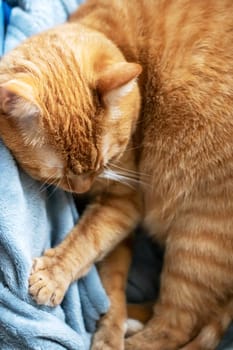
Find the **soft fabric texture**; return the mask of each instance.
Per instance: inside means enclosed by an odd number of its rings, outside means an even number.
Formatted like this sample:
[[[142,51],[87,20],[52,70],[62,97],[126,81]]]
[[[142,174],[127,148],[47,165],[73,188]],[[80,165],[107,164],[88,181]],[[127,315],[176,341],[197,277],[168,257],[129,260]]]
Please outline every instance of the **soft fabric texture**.
[[[8,25],[11,13],[11,6],[7,3],[4,1],[0,1],[0,56],[4,55],[3,54],[5,43],[5,39],[4,41],[5,35],[5,33],[7,25]]]
[[[28,296],[28,277],[30,272],[33,257],[40,256],[44,250],[59,243],[74,225],[78,217],[71,195],[33,180],[20,169],[10,153],[0,141],[0,171],[1,175],[0,186],[0,350],[30,350],[57,350],[61,349],[74,350],[80,350],[89,349],[90,345],[91,334],[95,329],[96,322],[101,314],[107,311],[108,305],[108,300],[102,286],[97,273],[94,267],[86,277],[75,283],[70,287],[61,306],[54,308],[39,306]],[[33,0],[29,1],[18,1],[18,7],[13,8],[9,20],[9,24],[5,30],[9,14],[9,7],[4,6],[1,1],[1,46],[5,52],[17,45],[28,36],[64,21],[67,17],[78,5],[80,1],[70,0],[56,0],[50,1]]]
[[[54,26],[54,25],[63,23],[67,18],[67,16],[75,10],[79,4],[80,4],[84,1],[80,0],[55,0],[51,1],[43,0],[23,0],[13,1],[8,0],[7,3],[15,5],[17,4],[19,6],[13,7],[11,15],[10,22],[7,28],[5,41],[4,48],[4,53],[5,53],[12,49],[28,37],[39,32]]]

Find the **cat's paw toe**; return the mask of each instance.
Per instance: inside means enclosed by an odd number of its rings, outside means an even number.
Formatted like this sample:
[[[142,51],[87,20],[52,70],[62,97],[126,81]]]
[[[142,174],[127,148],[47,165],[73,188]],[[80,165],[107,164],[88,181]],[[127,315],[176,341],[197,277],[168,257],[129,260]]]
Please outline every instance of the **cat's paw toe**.
[[[45,270],[31,275],[29,279],[29,292],[33,298],[37,303],[41,305],[41,304],[49,306],[55,306],[60,304],[64,296],[64,290],[58,286],[57,282],[52,281],[51,278],[53,278],[49,273],[49,272]]]
[[[39,304],[51,306],[56,306],[60,304],[69,285],[69,281],[67,280],[65,272],[60,268],[58,261],[54,261],[47,256],[43,256],[43,257],[35,259],[29,280],[29,292],[34,300]]]

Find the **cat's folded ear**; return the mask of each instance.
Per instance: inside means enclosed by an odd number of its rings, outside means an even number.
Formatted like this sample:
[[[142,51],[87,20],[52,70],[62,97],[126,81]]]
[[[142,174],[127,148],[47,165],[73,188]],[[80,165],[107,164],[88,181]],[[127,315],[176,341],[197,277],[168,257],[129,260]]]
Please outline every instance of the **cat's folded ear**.
[[[140,74],[142,72],[142,68],[139,64],[135,63],[123,62],[118,62],[120,63],[115,63],[106,67],[106,68],[99,72],[97,83],[97,89],[102,96],[108,96],[115,100],[120,98],[126,95],[132,91],[135,86],[136,79]]]
[[[17,78],[9,81],[1,85],[0,86],[0,108],[5,115],[12,117],[23,119],[30,117],[37,116],[40,110],[37,102],[35,96],[35,90],[33,84],[27,79]]]

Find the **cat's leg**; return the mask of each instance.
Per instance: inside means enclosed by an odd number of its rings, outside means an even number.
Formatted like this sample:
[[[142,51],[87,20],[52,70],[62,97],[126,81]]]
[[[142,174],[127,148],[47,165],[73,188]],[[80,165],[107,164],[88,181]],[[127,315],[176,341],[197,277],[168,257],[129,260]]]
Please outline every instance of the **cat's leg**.
[[[94,202],[90,204],[77,224],[62,243],[56,247],[45,252],[44,256],[35,259],[34,264],[29,281],[29,291],[34,299],[40,304],[44,304],[52,306],[58,305],[62,300],[67,289],[71,283],[86,274],[94,262],[100,261],[126,237],[130,234],[137,225],[141,218],[141,204],[140,195],[134,190],[123,187],[122,190],[119,185],[114,187],[115,191],[109,192],[99,196]]]
[[[222,230],[223,226],[219,224],[218,217],[211,216],[211,221],[206,219],[202,211],[196,218],[197,220],[193,219],[194,212],[187,212],[187,215],[181,218],[172,226],[167,243],[165,255],[164,266],[161,278],[161,284],[160,297],[154,309],[154,316],[145,327],[142,331],[126,340],[126,350],[174,350],[179,349],[187,344],[193,339],[200,334],[201,330],[206,333],[204,328],[211,319],[218,319],[220,310],[226,302],[228,293],[232,292],[233,281],[232,270],[233,266],[232,249],[233,244],[232,239],[232,216],[225,217],[224,234],[222,238]],[[201,222],[197,219],[201,218]]]
[[[233,318],[233,300],[231,300],[220,312],[218,316],[211,320],[202,328],[200,332],[193,340],[183,347],[182,346],[181,350],[215,350],[220,341],[231,322]]]
[[[110,301],[110,307],[107,313],[100,319],[97,331],[93,337],[92,350],[124,350],[124,338],[127,318],[125,290],[131,258],[131,241],[129,240],[124,241],[111,253],[101,262],[100,262],[98,267],[101,279]]]
[[[153,314],[153,304],[155,303],[149,302],[144,302],[146,303],[134,304],[127,304],[127,315],[128,317],[125,337],[129,337],[137,333],[143,329],[145,325],[152,316]]]
[[[132,303],[134,304],[128,303],[127,306],[127,314],[129,319],[134,319],[144,324],[149,321],[153,314],[153,308],[154,302],[145,302],[143,303]]]

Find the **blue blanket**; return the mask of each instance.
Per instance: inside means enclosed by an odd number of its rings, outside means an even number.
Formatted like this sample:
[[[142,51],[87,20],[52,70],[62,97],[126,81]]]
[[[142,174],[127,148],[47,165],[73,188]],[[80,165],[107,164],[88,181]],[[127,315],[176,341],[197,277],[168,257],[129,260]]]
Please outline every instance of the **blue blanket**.
[[[77,221],[78,216],[71,196],[64,192],[51,187],[43,186],[38,182],[33,180],[20,169],[10,153],[0,140],[0,283],[0,350],[7,350],[44,350],[57,350],[61,349],[76,350],[82,350],[89,349],[91,336],[95,328],[96,320],[108,309],[108,301],[99,279],[98,275],[94,267],[86,277],[75,283],[70,287],[61,306],[54,308],[36,305],[28,294],[28,278],[33,257],[41,255],[44,250],[60,242]],[[70,12],[74,10],[79,4],[79,0],[28,0],[8,1],[9,5],[19,5],[12,9],[0,0],[0,46],[2,52],[6,52],[17,45],[28,36],[64,21]]]

